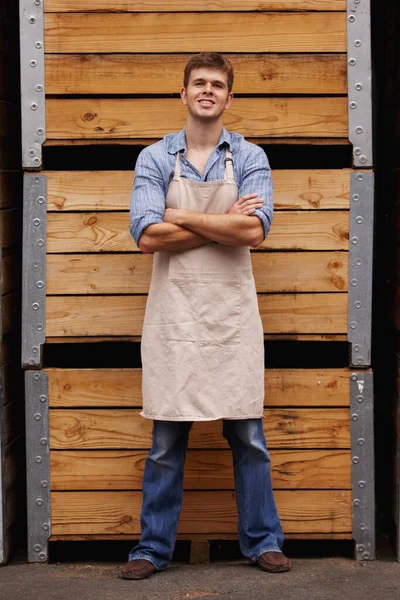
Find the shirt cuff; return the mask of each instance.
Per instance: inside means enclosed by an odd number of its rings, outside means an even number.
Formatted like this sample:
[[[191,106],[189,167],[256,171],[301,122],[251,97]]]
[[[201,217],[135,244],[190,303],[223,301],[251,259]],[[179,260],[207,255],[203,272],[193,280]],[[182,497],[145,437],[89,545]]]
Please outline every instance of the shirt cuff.
[[[156,224],[163,223],[163,219],[154,215],[148,215],[138,219],[137,223],[130,225],[130,233],[134,240],[138,247],[139,240],[145,228],[152,224]]]
[[[265,240],[269,232],[270,228],[270,221],[264,212],[260,209],[257,209],[250,215],[259,217],[263,225],[264,233],[264,240]]]

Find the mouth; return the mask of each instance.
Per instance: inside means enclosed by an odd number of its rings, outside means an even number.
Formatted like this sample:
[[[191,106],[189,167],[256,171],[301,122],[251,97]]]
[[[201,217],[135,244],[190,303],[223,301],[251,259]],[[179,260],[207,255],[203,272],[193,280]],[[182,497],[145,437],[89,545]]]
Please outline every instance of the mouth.
[[[204,99],[202,99],[198,102],[203,106],[210,106],[214,105],[214,102],[210,100]]]

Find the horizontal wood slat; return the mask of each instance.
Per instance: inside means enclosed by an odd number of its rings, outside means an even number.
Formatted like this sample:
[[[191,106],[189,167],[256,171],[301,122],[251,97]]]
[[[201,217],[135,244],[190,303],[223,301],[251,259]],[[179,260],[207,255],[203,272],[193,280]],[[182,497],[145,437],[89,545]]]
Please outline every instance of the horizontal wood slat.
[[[142,418],[138,409],[50,409],[50,449],[146,449],[151,447],[152,420]],[[319,408],[283,409],[266,408],[264,412],[263,426],[269,448],[350,448],[350,439],[349,410],[344,408],[318,409]],[[222,437],[220,421],[195,422],[189,440],[189,448],[227,448],[229,443]]]
[[[51,492],[51,519],[53,535],[68,534],[93,534],[140,533],[140,512],[142,496],[140,492],[119,492]],[[318,532],[323,533],[350,532],[352,528],[351,517],[351,490],[338,491],[322,490],[277,490],[275,497],[284,532]],[[190,533],[216,534],[221,533],[237,533],[237,513],[234,495],[229,491],[212,492],[208,491],[198,492],[186,491],[178,530],[179,534]]]
[[[142,403],[142,369],[45,369],[48,376],[49,396],[49,404],[51,408],[58,407],[68,408],[89,407],[140,407]],[[350,372],[344,369],[266,369],[265,374],[265,401],[268,406],[349,406],[349,380]]]
[[[48,542],[61,541],[104,541],[139,540],[139,534],[88,534],[84,535],[80,534],[70,535],[50,535]],[[353,537],[351,532],[309,533],[295,533],[285,532],[285,539],[314,540],[323,540],[346,539],[351,540]],[[187,541],[199,540],[204,541],[205,537],[203,533],[191,533],[183,534],[177,533],[177,540],[189,540]],[[215,534],[209,537],[213,540],[237,540],[237,533],[225,533]]]
[[[148,293],[153,263],[153,254],[132,254],[128,255],[114,254],[73,254],[69,255],[49,254],[47,258],[47,294],[127,294]],[[253,271],[257,292],[347,292],[348,264],[348,254],[343,252],[303,253],[286,252],[282,253],[251,252]]]
[[[48,211],[114,211],[129,210],[130,198],[134,177],[134,173],[130,171],[43,171],[47,178],[48,193],[47,204]],[[274,210],[314,210],[349,209],[350,179],[351,169],[335,170],[306,170],[272,170],[272,178],[274,182]]]
[[[47,249],[48,253],[111,252],[126,252],[139,251],[129,231],[130,222],[128,213],[103,213],[49,213],[47,220]],[[308,212],[282,211],[276,213],[269,234],[259,247],[260,249],[285,250],[347,250],[349,234],[349,211],[320,211]]]
[[[187,112],[180,99],[147,98],[109,99],[104,98],[70,99],[57,99],[49,98],[46,103],[46,139],[103,138],[111,139],[124,138],[158,138],[181,129],[185,125]],[[224,115],[224,124],[226,128],[250,138],[255,137],[307,137],[342,138],[348,136],[348,123],[347,100],[341,97],[297,97],[295,98],[236,98]]]
[[[144,466],[148,451],[51,451],[50,456],[51,490],[66,490],[141,490]],[[271,474],[274,489],[351,489],[351,459],[350,450],[275,450],[271,452]],[[185,466],[184,485],[185,490],[195,489],[199,490],[208,489],[235,489],[232,462],[232,453],[227,450],[188,450]]]
[[[46,302],[46,337],[73,336],[118,336],[141,335],[147,296],[48,296]],[[290,294],[258,295],[259,309],[265,333],[347,333],[347,294],[326,293],[322,294]]]
[[[117,54],[53,55],[47,54],[45,60],[46,94],[162,94],[179,93],[183,83],[183,72],[190,55],[175,55]],[[347,94],[347,71],[346,56],[338,54],[282,54],[278,55],[258,54],[225,55],[232,63],[235,71],[234,94]]]
[[[45,12],[124,12],[181,11],[199,11],[199,0],[186,0],[185,4],[178,0],[134,0],[115,0],[111,3],[107,0],[46,0],[44,6]],[[317,11],[346,11],[346,0],[203,0],[201,4],[202,11],[273,11],[278,10],[287,11],[291,10],[296,11],[310,10]]]
[[[215,12],[210,19],[210,14],[198,12],[174,13],[150,13],[152,14],[118,13],[103,14],[95,13],[65,14],[47,13],[44,18],[45,46],[46,53],[107,52],[147,52],[151,53],[212,51],[225,52],[346,52],[346,16],[345,12],[275,13],[249,13]]]

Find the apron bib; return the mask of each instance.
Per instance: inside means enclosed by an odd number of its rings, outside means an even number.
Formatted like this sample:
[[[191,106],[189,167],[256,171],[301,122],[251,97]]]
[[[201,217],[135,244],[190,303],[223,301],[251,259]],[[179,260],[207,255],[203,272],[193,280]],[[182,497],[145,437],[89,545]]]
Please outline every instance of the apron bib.
[[[264,391],[264,337],[252,267],[249,246],[234,247],[210,242],[200,247],[187,250],[155,252],[141,340],[143,409],[140,415],[152,419],[178,421],[200,421],[222,419],[243,419],[263,417]],[[234,178],[230,151],[226,151],[224,181],[200,182],[180,177],[180,152],[177,153],[174,177],[169,185],[166,198],[166,207],[187,209],[207,213],[225,214],[238,199],[238,190]]]

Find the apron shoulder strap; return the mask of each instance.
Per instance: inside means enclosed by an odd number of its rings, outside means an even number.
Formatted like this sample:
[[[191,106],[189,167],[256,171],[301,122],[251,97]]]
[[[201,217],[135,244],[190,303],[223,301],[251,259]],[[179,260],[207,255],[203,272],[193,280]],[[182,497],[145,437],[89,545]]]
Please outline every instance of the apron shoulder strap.
[[[178,151],[176,155],[175,165],[174,178],[179,178],[181,173],[181,166],[180,155],[180,151]]]
[[[228,181],[234,181],[233,164],[232,155],[228,148],[226,148],[225,155],[225,172],[224,179]]]

